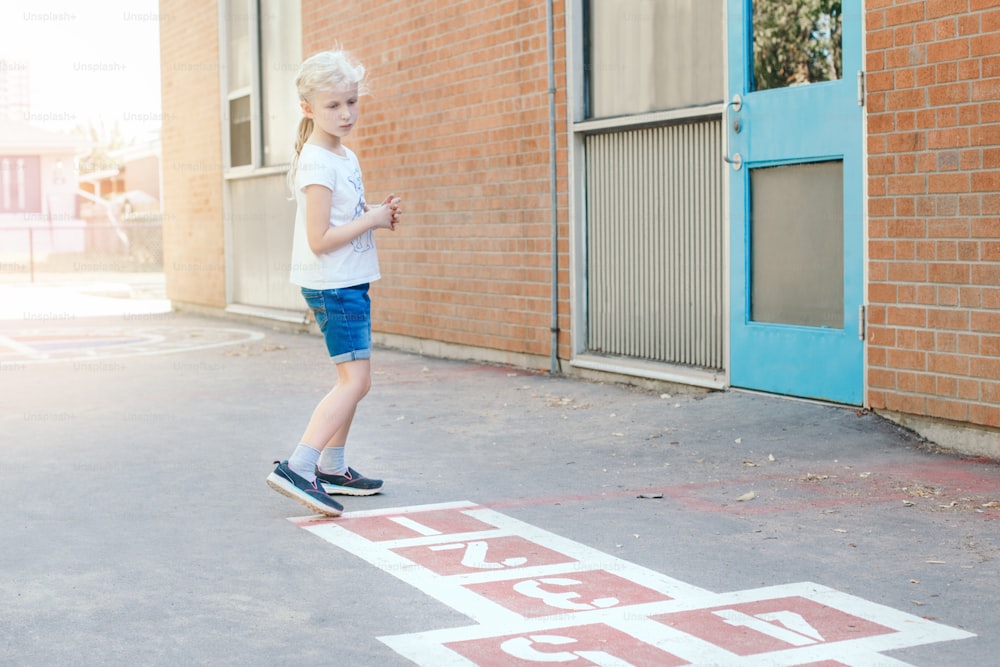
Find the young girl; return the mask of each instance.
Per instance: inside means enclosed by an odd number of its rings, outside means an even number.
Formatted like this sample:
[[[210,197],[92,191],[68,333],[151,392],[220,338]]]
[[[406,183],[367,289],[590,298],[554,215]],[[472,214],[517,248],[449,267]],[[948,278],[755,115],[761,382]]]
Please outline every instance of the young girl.
[[[400,217],[400,199],[390,193],[379,206],[367,206],[357,156],[341,142],[358,122],[358,97],[365,92],[365,69],[342,51],[321,52],[303,61],[296,82],[303,114],[289,178],[297,203],[290,280],[299,287],[324,336],[327,349],[337,369],[337,380],[332,390],[317,405],[297,447],[287,461],[280,462],[266,480],[271,487],[321,515],[339,516],[344,507],[328,494],[370,495],[381,491],[383,481],[366,478],[345,463],[344,450],[356,408],[371,386],[371,336],[369,283],[380,278],[374,235],[376,229],[394,229]]]

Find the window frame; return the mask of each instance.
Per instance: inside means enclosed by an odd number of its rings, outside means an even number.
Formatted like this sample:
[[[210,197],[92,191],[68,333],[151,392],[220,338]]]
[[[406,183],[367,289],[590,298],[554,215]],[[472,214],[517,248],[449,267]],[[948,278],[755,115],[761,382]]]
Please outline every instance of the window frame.
[[[569,5],[570,10],[568,26],[570,30],[571,46],[568,52],[572,60],[570,71],[572,75],[570,79],[572,107],[571,131],[575,133],[589,133],[702,119],[721,115],[725,108],[725,61],[723,61],[722,77],[719,101],[715,101],[663,110],[644,111],[613,116],[592,116],[592,83],[588,67],[591,57],[591,19],[589,9],[590,0],[573,0]],[[725,32],[725,0],[721,0],[723,5],[720,48],[724,48]]]
[[[720,48],[723,52],[724,64],[719,84],[721,101],[667,110],[643,112],[619,116],[590,118],[590,83],[588,77],[589,19],[585,0],[571,0],[566,3],[567,103],[566,131],[568,135],[569,209],[569,294],[572,335],[569,364],[574,367],[653,378],[718,389],[728,387],[728,372],[707,374],[671,366],[662,367],[633,360],[611,360],[589,353],[588,246],[591,241],[588,237],[587,183],[588,169],[585,141],[589,135],[711,119],[721,119],[725,128],[727,84],[726,41],[725,25],[728,18],[727,4],[723,4]],[[724,281],[724,314],[728,314],[728,275]],[[723,342],[723,361],[728,366],[729,354],[727,334]],[[724,131],[723,146],[727,145],[728,132]],[[728,240],[724,240],[724,252],[728,254]],[[723,184],[724,192],[728,197],[728,185]],[[722,326],[728,332],[728,320]]]
[[[221,111],[222,143],[222,169],[224,178],[228,179],[287,172],[290,162],[294,128],[289,128],[288,143],[288,159],[268,165],[265,160],[265,132],[269,131],[263,112],[264,107],[263,54],[261,36],[261,0],[222,0],[219,4],[220,64],[220,98],[223,104]],[[230,90],[228,77],[230,57],[229,16],[244,13],[248,22],[250,78],[249,85]],[[248,96],[250,104],[250,164],[232,165],[232,147],[231,106],[233,102]],[[302,12],[298,3],[290,3],[287,9]],[[302,35],[300,29],[298,35],[300,52]]]

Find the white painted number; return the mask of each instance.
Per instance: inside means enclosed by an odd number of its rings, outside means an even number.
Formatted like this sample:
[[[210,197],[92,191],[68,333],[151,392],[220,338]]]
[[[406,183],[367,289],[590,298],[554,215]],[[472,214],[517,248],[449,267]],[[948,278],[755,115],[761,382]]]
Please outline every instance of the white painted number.
[[[548,635],[540,634],[527,637],[518,637],[507,640],[501,644],[501,649],[510,656],[526,661],[546,663],[562,663],[573,662],[580,658],[588,660],[598,667],[634,667],[630,663],[601,651],[578,651],[574,653],[563,651],[547,652],[536,649],[534,645],[564,646],[576,643],[576,639],[558,635]]]
[[[465,549],[465,553],[461,562],[463,566],[476,569],[501,569],[505,567],[517,567],[523,565],[527,562],[527,558],[521,557],[512,557],[499,562],[486,562],[486,555],[489,545],[484,541],[474,541],[467,544],[463,543],[447,544],[433,546],[429,548],[434,551]]]
[[[576,639],[555,635],[534,635],[530,637],[517,637],[506,641],[501,644],[501,648],[505,653],[519,659],[535,662],[572,662],[577,660],[578,656],[572,653],[563,651],[555,652],[543,652],[534,648],[534,644],[562,645],[576,643]]]
[[[578,611],[591,610],[597,608],[606,608],[618,605],[619,599],[612,597],[594,599],[591,603],[573,602],[572,600],[580,598],[580,594],[572,591],[558,592],[542,589],[542,584],[553,586],[570,586],[579,585],[583,582],[573,579],[557,577],[551,577],[538,580],[531,579],[519,582],[513,586],[515,591],[525,596],[539,599],[548,606],[559,609]]]
[[[400,516],[401,517],[389,517],[390,520],[417,533],[421,535],[428,536],[441,535],[440,531],[436,530],[409,518]]]
[[[799,614],[788,611],[773,612],[751,616],[732,609],[713,612],[714,614],[724,619],[727,624],[738,627],[743,626],[794,646],[804,646],[824,641],[822,635],[814,628]],[[785,627],[776,626],[772,621],[780,624]]]

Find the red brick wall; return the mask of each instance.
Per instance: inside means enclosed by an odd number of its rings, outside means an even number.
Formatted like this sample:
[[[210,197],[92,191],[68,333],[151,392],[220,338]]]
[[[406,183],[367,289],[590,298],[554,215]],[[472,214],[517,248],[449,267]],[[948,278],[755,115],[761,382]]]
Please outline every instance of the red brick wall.
[[[869,259],[868,399],[873,408],[1000,428],[1000,0],[865,0],[868,133]]]
[[[218,9],[215,3],[205,3],[194,0],[160,0],[161,83],[162,91],[162,200],[164,204],[164,257],[167,297],[173,301],[216,307],[225,307],[224,224],[223,226],[218,23]]]
[[[361,158],[369,201],[378,202],[390,190],[404,197],[405,222],[394,234],[380,233],[379,246],[384,279],[373,288],[373,327],[382,332],[545,357],[550,354],[551,256],[546,6],[543,0],[434,0],[416,3],[409,0],[369,0],[337,4],[314,0],[303,0],[303,51],[307,55],[339,43],[364,63],[370,73],[372,96],[362,100],[360,124],[348,142]],[[568,258],[564,20],[562,2],[555,6],[558,120],[561,357],[568,357]]]

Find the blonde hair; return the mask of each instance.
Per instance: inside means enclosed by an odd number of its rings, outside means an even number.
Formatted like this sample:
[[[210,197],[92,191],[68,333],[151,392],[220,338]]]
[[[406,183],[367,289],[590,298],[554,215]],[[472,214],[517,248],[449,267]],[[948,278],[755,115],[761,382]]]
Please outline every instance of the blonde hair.
[[[324,92],[351,85],[357,85],[359,95],[368,93],[365,67],[352,58],[348,52],[339,49],[319,52],[307,58],[301,65],[295,83],[300,101],[309,103],[317,92]],[[294,179],[300,152],[313,130],[313,119],[303,116],[299,122],[291,165],[288,174],[288,185],[294,196]]]

